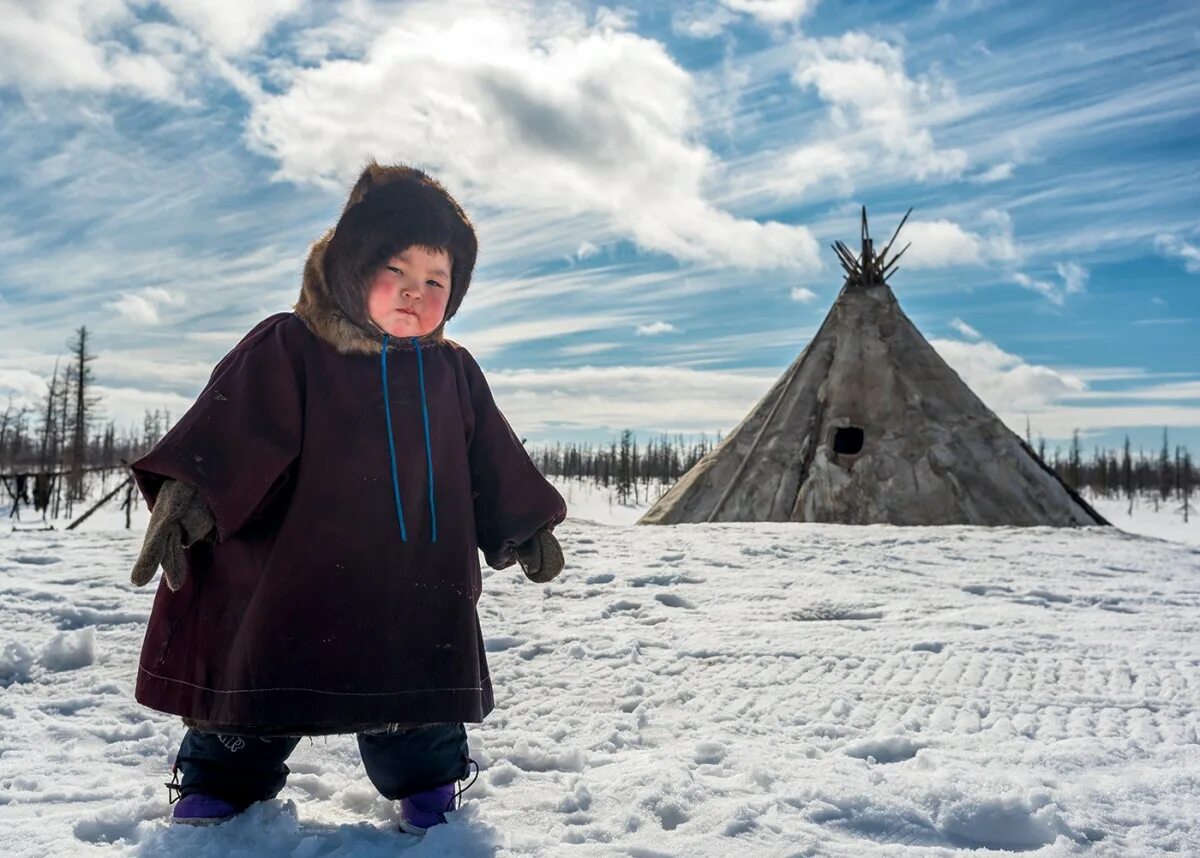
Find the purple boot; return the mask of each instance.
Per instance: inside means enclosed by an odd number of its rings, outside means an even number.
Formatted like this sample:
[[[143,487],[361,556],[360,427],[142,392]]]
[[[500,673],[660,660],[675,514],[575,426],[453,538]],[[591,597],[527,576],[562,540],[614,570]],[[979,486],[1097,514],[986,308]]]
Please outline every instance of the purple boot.
[[[222,822],[234,816],[239,812],[237,807],[216,797],[198,793],[185,796],[175,803],[172,818],[173,824],[208,825]]]
[[[458,809],[458,796],[456,790],[456,783],[451,782],[414,794],[401,800],[401,819],[399,825],[400,831],[422,837],[430,827],[447,822],[445,812]]]

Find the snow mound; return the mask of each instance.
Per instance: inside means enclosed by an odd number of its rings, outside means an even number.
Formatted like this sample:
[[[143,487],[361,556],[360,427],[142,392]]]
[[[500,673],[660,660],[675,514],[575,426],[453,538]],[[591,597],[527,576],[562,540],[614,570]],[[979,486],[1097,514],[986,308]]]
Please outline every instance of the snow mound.
[[[34,652],[28,647],[19,641],[8,641],[0,652],[0,687],[6,687],[14,683],[25,682],[30,678],[30,671],[36,660]]]
[[[95,627],[90,626],[74,631],[66,631],[58,633],[45,644],[39,660],[48,671],[66,671],[75,670],[91,665],[95,659]]]
[[[944,810],[939,819],[938,827],[944,833],[960,839],[972,847],[1006,850],[1030,850],[1053,843],[1060,834],[1076,839],[1080,839],[1061,819],[1058,808],[1045,791],[1035,791],[1024,794],[1015,791],[1009,793],[980,800],[965,800],[952,804]]]

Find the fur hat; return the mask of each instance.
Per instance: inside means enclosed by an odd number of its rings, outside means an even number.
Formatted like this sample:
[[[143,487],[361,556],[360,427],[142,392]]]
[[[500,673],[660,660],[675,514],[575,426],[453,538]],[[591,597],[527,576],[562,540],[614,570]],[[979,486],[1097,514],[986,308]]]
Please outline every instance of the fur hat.
[[[460,206],[438,181],[417,168],[401,165],[381,165],[371,160],[355,183],[335,228],[313,245],[305,270],[300,300],[294,308],[312,330],[343,353],[379,353],[384,332],[371,319],[367,311],[369,284],[373,274],[395,254],[411,246],[446,249],[451,261],[451,290],[442,324],[423,339],[442,340],[444,324],[453,317],[465,297],[476,261],[477,241],[474,228]]]

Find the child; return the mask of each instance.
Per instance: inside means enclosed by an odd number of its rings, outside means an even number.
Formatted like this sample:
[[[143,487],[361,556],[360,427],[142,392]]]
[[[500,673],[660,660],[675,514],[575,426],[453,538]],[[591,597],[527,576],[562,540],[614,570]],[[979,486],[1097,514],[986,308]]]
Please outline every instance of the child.
[[[143,646],[135,689],[139,703],[182,717],[189,728],[176,758],[176,822],[217,822],[279,792],[289,771],[284,761],[302,736],[356,732],[367,775],[384,797],[401,801],[401,829],[419,835],[458,805],[454,785],[469,774],[465,722],[480,722],[494,706],[476,605],[482,587],[477,547],[495,570],[518,563],[535,583],[552,580],[562,568],[562,553],[551,531],[567,514],[563,498],[540,474],[498,409],[480,368],[468,352],[442,335],[468,290],[478,245],[469,219],[440,184],[418,169],[370,163],[356,182],[336,227],[312,246],[295,310],[264,319],[220,362],[194,405],[132,472],[153,513],[131,580],[141,586],[164,566]]]

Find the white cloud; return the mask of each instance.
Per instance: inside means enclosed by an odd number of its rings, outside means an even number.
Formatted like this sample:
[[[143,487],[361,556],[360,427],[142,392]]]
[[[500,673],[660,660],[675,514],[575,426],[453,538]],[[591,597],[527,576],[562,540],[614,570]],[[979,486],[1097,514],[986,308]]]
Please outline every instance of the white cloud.
[[[948,324],[962,335],[970,339],[975,340],[982,339],[982,335],[974,328],[959,318],[955,318]]]
[[[593,315],[589,316],[578,315],[558,317],[543,317],[525,321],[493,323],[484,328],[460,332],[456,328],[450,332],[451,338],[468,348],[473,355],[480,358],[492,356],[510,346],[614,327],[625,322],[623,318],[616,316]]]
[[[624,6],[616,7],[598,6],[595,11],[594,16],[595,26],[600,29],[632,30],[636,25],[638,16],[636,9]]]
[[[981,173],[974,175],[970,179],[973,183],[982,184],[988,184],[1006,180],[1013,177],[1015,166],[1014,162],[1003,162],[993,166]]]
[[[85,92],[126,91],[154,100],[184,103],[191,86],[206,75],[217,74],[251,97],[259,91],[254,79],[228,61],[255,48],[275,25],[304,6],[307,0],[160,0],[155,5],[144,0],[0,0],[0,86],[13,85],[28,94],[52,91]]]
[[[1061,306],[1064,302],[1064,298],[1057,288],[1050,281],[1036,280],[1021,272],[1014,272],[1012,276],[1014,281],[1022,287],[1041,294],[1053,303]]]
[[[1013,273],[1012,278],[1018,285],[1042,295],[1057,306],[1064,306],[1067,296],[1085,291],[1088,271],[1077,263],[1069,262],[1056,264],[1056,270],[1062,281],[1061,285],[1044,280],[1035,279],[1019,271]]]
[[[1089,391],[1073,396],[1072,399],[1081,400],[1129,399],[1144,400],[1194,400],[1200,403],[1200,381],[1191,380],[1189,381],[1161,383],[1135,389],[1098,391]]]
[[[818,297],[817,293],[805,287],[792,287],[790,294],[791,300],[803,303],[809,303],[813,301]]]
[[[796,147],[785,160],[781,173],[787,186],[797,193],[831,181],[843,191],[852,190],[855,178],[868,172],[893,171],[919,181],[955,179],[967,168],[967,153],[957,149],[938,149],[921,113],[925,108],[955,99],[949,85],[926,77],[910,78],[906,71],[902,49],[859,32],[850,32],[836,38],[798,39],[795,46],[802,57],[793,72],[792,81],[801,88],[812,88],[829,107],[828,124],[818,140]]]
[[[652,323],[640,325],[635,329],[638,336],[651,336],[660,334],[677,332],[679,330],[673,325],[664,321],[657,321]]]
[[[1200,273],[1200,246],[1192,244],[1177,235],[1166,233],[1161,233],[1155,236],[1155,246],[1158,251],[1169,257],[1179,259],[1184,262],[1185,270],[1191,273]]]
[[[1171,325],[1190,324],[1196,322],[1196,319],[1189,317],[1167,317],[1165,318],[1150,318],[1134,320],[1130,323],[1134,325],[1145,326]]]
[[[618,348],[621,344],[614,342],[599,342],[597,343],[586,343],[582,344],[565,346],[559,349],[559,354],[569,357],[577,357],[591,355],[600,353]]]
[[[40,402],[45,398],[48,374],[44,377],[28,369],[10,366],[0,366],[0,395],[6,408],[10,400],[15,412],[25,408],[35,413]]]
[[[717,157],[697,140],[700,120],[694,79],[670,57],[662,44],[630,32],[590,26],[572,10],[513,5],[415,3],[388,11],[360,59],[331,59],[285,72],[280,93],[265,94],[253,104],[247,130],[249,145],[279,161],[278,178],[340,187],[353,178],[369,154],[386,161],[400,159],[430,168],[469,206],[536,211],[549,220],[591,211],[607,217],[611,230],[632,237],[640,247],[688,261],[752,268],[820,269],[819,248],[805,227],[738,218],[705,199],[704,186],[717,166]]]
[[[306,0],[204,0],[157,0],[175,19],[189,28],[226,55],[239,54],[255,47],[277,23],[300,9]]]
[[[575,258],[579,260],[585,260],[598,254],[599,250],[597,246],[591,242],[583,240],[580,244],[575,253]]]
[[[1063,292],[1067,295],[1080,293],[1084,291],[1090,273],[1079,264],[1072,262],[1066,263],[1057,263],[1055,267],[1057,272],[1064,282]]]
[[[709,39],[721,35],[730,24],[737,20],[737,15],[722,6],[705,6],[701,4],[672,4],[672,13],[671,24],[672,30],[676,35],[699,39]]]
[[[722,5],[731,10],[750,15],[762,23],[768,25],[775,25],[797,21],[805,16],[816,7],[818,0],[721,0]]]
[[[988,211],[981,218],[981,230],[969,231],[953,221],[942,219],[929,221],[911,220],[906,224],[889,256],[893,255],[911,241],[911,246],[900,261],[900,266],[911,270],[940,268],[967,265],[980,265],[994,261],[1010,261],[1016,254],[1012,233],[1011,221],[1004,212]]]
[[[957,224],[947,220],[923,221],[916,220],[906,224],[902,234],[903,242],[897,240],[898,247],[893,247],[892,252],[897,252],[911,241],[912,245],[905,253],[899,264],[911,269],[936,268],[964,265],[979,265],[986,259],[985,241],[977,234],[967,231]]]
[[[1087,390],[1087,384],[1080,377],[1043,366],[1028,363],[1018,356],[1006,352],[993,342],[985,341],[970,343],[954,340],[933,339],[929,342],[971,389],[995,411],[1011,414],[1045,410],[1060,398]]]
[[[1056,369],[1029,363],[988,341],[971,343],[936,339],[931,344],[982,400],[1014,431],[1023,436],[1026,417],[1030,419],[1034,433],[1051,438],[1068,438],[1074,430],[1089,432],[1121,428],[1170,426],[1179,428],[1200,426],[1200,407],[1190,407],[1181,403],[1200,399],[1200,382],[1157,383],[1115,391],[1091,391],[1086,380],[1150,378],[1144,370],[1123,368],[1097,368],[1076,371]],[[1078,404],[1123,399],[1138,400],[1137,405],[1100,405]]]
[[[176,419],[195,403],[195,394],[187,395],[161,391],[150,391],[134,387],[116,387],[104,385],[94,385],[93,390],[100,399],[105,413],[118,427],[134,425],[140,425],[144,411],[167,410]]]
[[[776,379],[774,375],[697,370],[671,367],[584,367],[569,369],[487,371],[488,381],[505,415],[520,432],[550,436],[567,428],[594,432],[634,426],[641,431],[692,432],[730,431]]]
[[[160,322],[159,309],[165,306],[177,306],[183,303],[182,298],[158,287],[147,287],[135,292],[121,292],[118,300],[104,304],[130,321],[143,324],[156,324]]]
[[[73,90],[91,91],[130,90],[151,98],[167,100],[176,97],[176,59],[142,53],[129,46],[128,41],[138,42],[134,29],[137,19],[130,4],[122,0],[41,0],[35,3],[0,0],[0,86],[14,86],[24,91]]]

